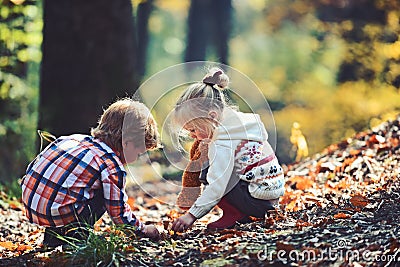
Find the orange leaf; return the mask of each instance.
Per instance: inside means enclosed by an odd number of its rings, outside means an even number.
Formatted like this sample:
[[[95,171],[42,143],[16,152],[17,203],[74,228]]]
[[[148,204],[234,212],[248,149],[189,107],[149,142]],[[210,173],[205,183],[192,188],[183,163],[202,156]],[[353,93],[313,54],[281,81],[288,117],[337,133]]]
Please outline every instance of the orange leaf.
[[[364,206],[368,205],[369,201],[366,197],[357,194],[352,197],[351,197],[350,201],[353,206],[358,207],[366,207]]]
[[[295,211],[296,205],[296,200],[291,201],[288,205],[286,205],[285,209],[288,211]]]
[[[101,217],[94,225],[94,229],[95,231],[99,231],[102,229],[100,227],[103,221],[103,220]]]
[[[131,253],[136,251],[136,248],[134,246],[130,245],[125,248],[125,252]]]
[[[10,241],[6,241],[4,242],[0,242],[0,246],[6,248],[8,250],[14,251],[14,250],[19,246],[15,244]]]
[[[280,204],[285,205],[289,204],[293,199],[297,198],[297,196],[291,192],[290,191],[286,191],[284,195],[282,196],[280,200]]]
[[[22,204],[16,201],[12,201],[9,203],[9,207],[14,210],[21,210],[21,211],[23,210],[22,205]]]
[[[346,219],[351,217],[350,215],[343,213],[340,212],[340,213],[335,214],[334,217],[336,219]]]
[[[351,149],[349,152],[350,155],[353,156],[357,156],[362,152],[360,150],[356,149]]]
[[[313,187],[314,183],[313,181],[306,177],[300,176],[295,176],[289,179],[289,181],[296,184],[296,189],[303,190]]]
[[[178,218],[182,215],[179,211],[172,209],[173,210],[168,211],[166,215],[171,219],[169,220],[174,220]]]
[[[341,167],[340,168],[340,169],[342,172],[345,171],[346,167],[350,165],[355,161],[356,157],[352,157],[350,158],[346,158],[343,163]]]
[[[18,244],[17,251],[21,252],[28,251],[33,249],[33,247],[29,245],[20,244],[19,246]]]
[[[131,208],[134,212],[135,211],[139,209],[134,205],[135,203],[135,199],[131,197],[129,197],[127,201],[127,203]]]

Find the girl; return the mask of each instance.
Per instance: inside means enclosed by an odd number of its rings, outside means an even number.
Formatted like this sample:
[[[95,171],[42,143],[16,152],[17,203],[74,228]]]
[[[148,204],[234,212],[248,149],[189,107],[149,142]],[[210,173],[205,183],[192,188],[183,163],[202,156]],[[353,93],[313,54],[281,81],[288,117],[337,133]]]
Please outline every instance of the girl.
[[[223,216],[215,222],[208,224],[207,229],[221,229],[233,227],[236,222],[249,222],[249,216],[263,218],[267,210],[274,209],[284,192],[284,177],[282,169],[270,145],[267,141],[268,135],[263,124],[260,119],[259,115],[250,113],[242,113],[227,105],[222,90],[227,87],[229,80],[228,76],[219,68],[212,68],[202,81],[189,86],[180,97],[174,110],[173,119],[179,126],[189,132],[191,137],[201,141],[202,146],[208,146],[208,155],[209,165],[208,170],[203,170],[201,176],[206,175],[205,188],[200,196],[191,207],[186,214],[175,220],[172,225],[172,231],[183,231],[189,227],[198,219],[205,215],[217,204],[223,211]]]

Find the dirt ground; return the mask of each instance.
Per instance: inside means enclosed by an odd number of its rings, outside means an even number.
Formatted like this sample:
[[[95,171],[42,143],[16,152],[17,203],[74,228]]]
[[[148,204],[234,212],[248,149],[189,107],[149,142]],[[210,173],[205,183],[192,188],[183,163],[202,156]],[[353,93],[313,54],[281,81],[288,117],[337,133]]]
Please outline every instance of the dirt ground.
[[[130,196],[130,204],[139,218],[145,222],[155,224],[163,234],[163,239],[157,243],[144,238],[136,240],[134,250],[125,252],[125,259],[119,266],[305,266],[400,266],[400,141],[400,119],[383,124],[375,129],[360,133],[351,138],[330,146],[320,153],[290,166],[286,166],[286,194],[282,197],[280,209],[267,215],[265,219],[246,224],[238,224],[234,228],[221,231],[206,231],[206,224],[218,218],[221,214],[218,208],[197,222],[193,228],[182,234],[173,233],[165,228],[170,221],[181,213],[173,204],[178,192],[174,182],[166,180],[146,183],[140,186],[130,186],[127,191]],[[64,253],[61,247],[54,250],[46,250],[41,247],[43,236],[43,228],[30,224],[24,216],[21,204],[17,201],[6,201],[4,196],[0,204],[0,266],[38,266],[71,265],[65,261],[57,261],[58,257]],[[97,224],[97,230],[101,231],[110,225],[110,218],[104,217],[101,224]]]

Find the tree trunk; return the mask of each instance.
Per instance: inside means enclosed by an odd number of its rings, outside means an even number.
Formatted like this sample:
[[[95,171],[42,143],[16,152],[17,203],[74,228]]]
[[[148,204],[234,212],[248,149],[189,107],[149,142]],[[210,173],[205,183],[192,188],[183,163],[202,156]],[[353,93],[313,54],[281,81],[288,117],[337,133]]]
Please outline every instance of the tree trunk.
[[[39,114],[39,129],[47,130],[56,135],[75,133],[89,133],[91,127],[95,126],[98,119],[102,112],[102,108],[106,106],[117,98],[133,94],[138,85],[138,78],[135,69],[136,58],[134,22],[131,2],[127,0],[112,1],[100,0],[94,1],[66,0],[54,1],[44,0],[43,58],[41,72]]]
[[[138,50],[137,57],[137,71],[141,78],[143,77],[146,71],[146,67],[147,49],[149,37],[148,32],[149,34],[148,27],[148,23],[153,6],[153,0],[148,0],[146,1],[142,1],[138,4],[137,13],[137,24],[136,22],[137,30],[137,43],[138,47],[137,52]]]
[[[191,5],[189,10],[187,44],[185,55],[185,61],[201,61],[206,60],[208,46],[211,45],[214,47],[216,56],[219,62],[226,64],[228,63],[228,45],[231,28],[231,17],[232,9],[231,0],[220,0],[216,1],[208,0],[192,0]]]

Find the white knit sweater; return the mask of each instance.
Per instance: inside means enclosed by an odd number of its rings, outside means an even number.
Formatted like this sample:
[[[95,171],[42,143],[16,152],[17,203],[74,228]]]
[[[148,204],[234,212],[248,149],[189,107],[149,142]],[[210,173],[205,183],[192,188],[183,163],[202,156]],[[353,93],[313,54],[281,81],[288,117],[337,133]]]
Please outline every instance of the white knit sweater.
[[[234,171],[240,179],[249,182],[249,192],[255,198],[267,200],[276,199],[284,194],[284,177],[282,169],[268,141],[268,135],[262,122],[257,114],[237,112],[226,107],[220,122],[220,126],[216,128],[209,146],[208,156],[210,165],[207,175],[207,180],[208,184],[189,211],[193,215],[197,218],[200,218],[209,212],[219,201],[223,196]]]

